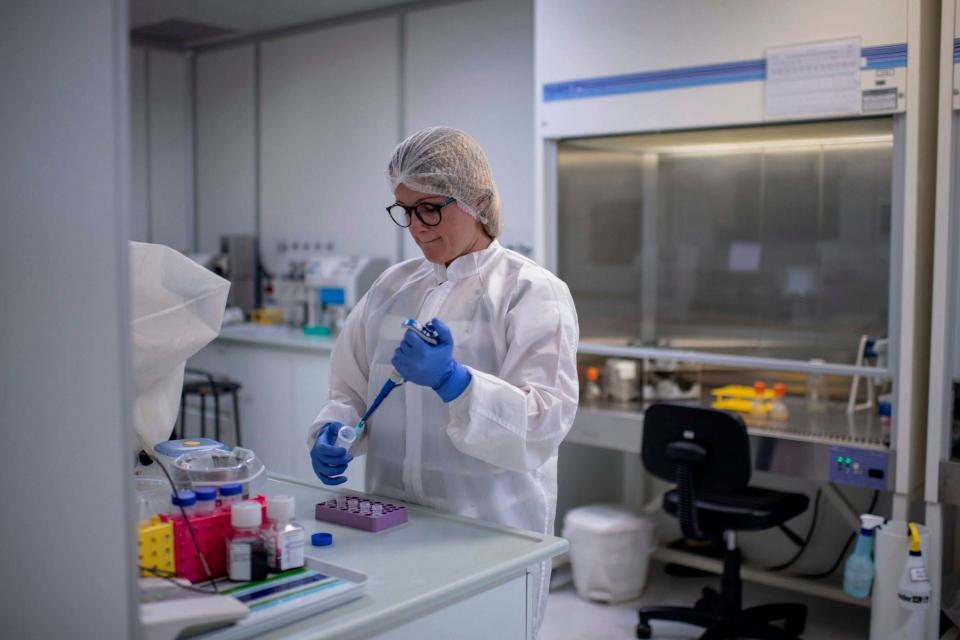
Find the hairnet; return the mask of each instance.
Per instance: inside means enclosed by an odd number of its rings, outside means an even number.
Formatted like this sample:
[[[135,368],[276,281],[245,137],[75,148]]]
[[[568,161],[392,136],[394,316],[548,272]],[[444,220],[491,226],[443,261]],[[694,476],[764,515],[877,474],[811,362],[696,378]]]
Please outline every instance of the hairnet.
[[[401,183],[416,191],[456,198],[459,207],[477,219],[491,238],[496,238],[501,232],[500,206],[498,193],[488,161],[482,149],[475,139],[462,131],[447,127],[431,127],[414,133],[397,146],[389,163],[388,172],[392,188],[396,189]]]

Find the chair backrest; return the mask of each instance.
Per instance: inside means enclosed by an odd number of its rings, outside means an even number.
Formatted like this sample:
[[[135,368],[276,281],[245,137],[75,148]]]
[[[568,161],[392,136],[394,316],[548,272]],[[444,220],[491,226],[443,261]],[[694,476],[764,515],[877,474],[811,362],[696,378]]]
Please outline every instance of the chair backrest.
[[[650,473],[665,480],[677,483],[679,498],[677,517],[686,538],[702,539],[708,537],[700,530],[695,506],[697,494],[702,487],[714,492],[734,491],[749,484],[752,469],[748,436],[742,418],[723,411],[698,407],[657,403],[644,411],[642,454],[643,464]]]
[[[704,449],[705,455],[703,461],[689,460],[696,471],[695,486],[708,488],[712,491],[727,491],[741,488],[749,483],[752,468],[748,435],[743,420],[739,416],[723,411],[693,406],[656,403],[645,410],[643,424],[642,461],[651,474],[668,481],[677,482],[677,455],[684,457],[684,443]],[[674,453],[669,452],[672,444]]]

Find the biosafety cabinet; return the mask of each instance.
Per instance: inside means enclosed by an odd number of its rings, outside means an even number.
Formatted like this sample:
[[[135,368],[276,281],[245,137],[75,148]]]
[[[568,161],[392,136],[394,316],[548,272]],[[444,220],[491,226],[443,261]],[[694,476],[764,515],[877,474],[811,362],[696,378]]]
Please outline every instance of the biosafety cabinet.
[[[543,0],[536,3],[538,257],[570,285],[579,313],[581,369],[606,362],[612,358],[636,361],[642,381],[636,398],[582,400],[577,422],[597,424],[591,436],[601,443],[617,429],[629,429],[668,373],[679,379],[673,397],[710,404],[718,398],[711,389],[761,379],[784,383],[791,415],[783,421],[746,418],[748,429],[764,453],[757,468],[819,481],[825,486],[848,485],[892,494],[892,514],[901,520],[924,492],[926,440],[941,6],[939,0],[814,0],[798,2],[680,0],[673,2],[563,2]],[[811,410],[810,386],[825,387],[829,406]]]

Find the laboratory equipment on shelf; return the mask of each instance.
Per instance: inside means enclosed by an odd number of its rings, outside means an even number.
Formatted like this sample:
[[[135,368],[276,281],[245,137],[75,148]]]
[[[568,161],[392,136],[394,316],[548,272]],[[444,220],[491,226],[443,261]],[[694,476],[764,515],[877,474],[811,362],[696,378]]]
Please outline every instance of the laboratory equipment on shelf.
[[[889,392],[890,384],[889,378],[882,378],[866,377],[866,397],[864,402],[858,402],[859,388],[862,376],[857,375],[852,378],[848,401],[847,412],[851,414],[860,411],[868,411],[877,407],[877,396]],[[858,347],[857,356],[855,366],[873,366],[886,369],[889,344],[888,339],[878,339],[862,334]]]
[[[584,399],[590,401],[595,401],[603,398],[603,392],[600,383],[600,367],[592,366],[586,368],[585,375],[585,380]]]
[[[701,377],[702,373],[700,365],[682,363],[678,360],[659,358],[644,358],[643,365],[642,397],[645,401],[664,400],[699,400],[701,393]]]
[[[770,419],[777,421],[783,421],[787,420],[789,416],[789,412],[784,400],[786,393],[786,386],[782,383],[776,383],[773,389],[774,397],[770,404]]]
[[[829,395],[827,383],[827,379],[823,373],[816,372],[808,374],[807,382],[807,410],[812,413],[821,413],[827,411]],[[809,363],[820,365],[826,364],[823,359],[811,359]]]
[[[750,413],[754,418],[763,418],[770,410],[770,405],[766,399],[766,387],[765,383],[761,381],[756,381],[753,386],[754,392],[754,396],[751,404]]]
[[[304,329],[305,333],[312,334],[337,333],[342,327],[348,313],[359,301],[380,274],[385,270],[389,263],[384,259],[359,256],[327,256],[314,256],[307,261],[304,277],[307,299],[307,323]]]
[[[630,359],[623,359],[611,358],[606,361],[603,378],[605,394],[610,399],[621,402],[628,402],[638,399],[641,394],[638,367],[638,362]]]
[[[335,445],[349,450],[362,433],[367,421],[394,388],[403,384],[404,380],[396,370],[392,370],[387,380],[372,403],[355,427],[345,425],[340,428]],[[422,326],[412,319],[408,319],[401,324],[404,328],[415,333],[428,344],[436,345],[439,337],[437,331],[429,324]]]
[[[728,385],[711,390],[714,400],[711,406],[716,409],[750,414],[756,417],[764,417],[770,410],[771,401],[774,397],[774,392],[766,387],[764,383],[758,382],[752,387],[741,385]]]
[[[266,549],[268,567],[274,571],[283,571],[304,566],[305,560],[305,550],[306,536],[304,527],[294,520],[295,508],[295,497],[287,495],[280,495],[267,498],[267,514],[268,522],[263,531],[263,536]]]

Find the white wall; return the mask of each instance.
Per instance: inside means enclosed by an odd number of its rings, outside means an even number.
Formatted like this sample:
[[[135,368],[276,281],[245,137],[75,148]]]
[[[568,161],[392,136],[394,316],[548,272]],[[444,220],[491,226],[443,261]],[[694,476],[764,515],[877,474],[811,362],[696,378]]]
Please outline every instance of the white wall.
[[[246,45],[233,48],[213,51],[196,58],[197,83],[196,104],[197,172],[196,176],[197,202],[198,250],[202,252],[219,251],[219,239],[222,234],[254,234],[257,230],[256,220],[255,71],[255,45]]]
[[[393,16],[354,23],[350,23],[271,40],[261,43],[260,114],[261,154],[261,252],[268,269],[273,268],[279,240],[291,238],[332,243],[334,252],[395,258],[399,234],[383,208],[392,201],[384,169],[398,137],[399,70],[397,60],[399,37],[398,17]]]
[[[279,241],[333,242],[335,252],[402,258],[420,255],[405,233],[392,226],[382,208],[393,200],[384,173],[390,152],[402,136],[426,126],[441,124],[462,128],[476,137],[487,152],[499,187],[505,222],[503,244],[529,250],[533,244],[533,114],[533,0],[477,0],[414,10],[399,8],[393,15],[337,25],[224,50],[201,51],[198,55],[198,155],[199,249],[213,249],[220,234],[251,229],[250,208],[256,209],[247,160],[257,124],[250,114],[256,98],[249,99],[248,48],[260,46],[259,109],[260,154],[257,158],[260,180],[259,225],[263,256],[268,268],[274,268]]]
[[[534,200],[533,181],[534,98],[533,83],[533,1],[497,0],[478,0],[407,13],[405,17],[404,84],[404,134],[408,135],[426,126],[447,125],[465,130],[476,138],[487,154],[500,192],[504,229],[501,241],[504,245],[532,247],[534,234],[533,213]],[[409,257],[421,255],[407,233],[404,254]]]
[[[33,1],[0,3],[0,124],[0,288],[9,303],[0,306],[0,400],[2,427],[0,503],[4,525],[0,530],[5,588],[0,603],[0,638],[128,638],[135,631],[135,562],[130,472],[132,446],[130,429],[126,248],[128,195],[128,61],[126,3],[121,0],[88,0],[84,2]]]
[[[192,95],[191,64],[189,57],[183,53],[158,50],[150,50],[147,59],[148,122],[149,212],[151,242],[161,243],[182,251],[192,250],[194,246],[193,185]]]
[[[130,239],[143,242],[150,241],[150,231],[148,189],[148,174],[147,79],[147,50],[141,47],[131,47],[129,69],[131,102],[130,107],[131,184],[130,225]]]
[[[129,71],[130,84],[131,194],[131,239],[165,244],[181,251],[194,250],[194,205],[192,64],[189,54],[133,46],[130,50]]]

